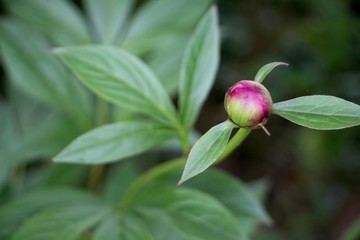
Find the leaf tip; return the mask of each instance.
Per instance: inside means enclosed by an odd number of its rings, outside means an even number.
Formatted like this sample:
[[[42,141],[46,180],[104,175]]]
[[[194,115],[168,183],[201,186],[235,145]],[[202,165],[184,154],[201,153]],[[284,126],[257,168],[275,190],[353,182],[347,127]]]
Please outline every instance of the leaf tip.
[[[55,156],[52,158],[52,162],[59,163],[63,162],[67,162],[66,159],[65,160],[63,156],[60,152],[59,154]]]
[[[283,65],[287,67],[289,66],[289,63],[283,62],[278,62],[278,65]]]
[[[181,187],[179,186],[184,183],[186,180],[187,179],[181,178],[177,184],[176,185],[177,187]]]

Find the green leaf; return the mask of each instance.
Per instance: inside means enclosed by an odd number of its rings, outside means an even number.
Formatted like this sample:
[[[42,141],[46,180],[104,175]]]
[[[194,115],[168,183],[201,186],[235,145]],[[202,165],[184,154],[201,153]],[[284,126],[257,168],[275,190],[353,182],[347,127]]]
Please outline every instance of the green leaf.
[[[139,214],[132,213],[128,213],[124,215],[123,215],[121,219],[120,220],[121,240],[158,240],[153,238],[148,228],[144,222],[138,215]]]
[[[360,106],[351,102],[333,96],[317,95],[305,96],[274,104],[273,108],[273,112],[278,115],[296,124],[313,129],[324,130],[342,129],[354,126],[360,125]]]
[[[124,26],[126,20],[132,8],[135,1],[133,0],[104,0],[100,1],[96,0],[84,0],[85,7],[90,16],[95,32],[97,38],[101,43],[108,44],[112,44],[116,43],[119,37],[119,34]]]
[[[188,38],[178,34],[168,38],[163,38],[159,41],[158,45],[153,48],[153,50],[146,59],[149,66],[159,78],[159,79],[168,93],[172,94],[177,92],[178,88],[179,80],[179,67],[181,63],[185,48]]]
[[[125,161],[111,167],[111,168],[107,174],[104,185],[102,193],[104,198],[108,201],[114,203],[118,202],[126,191],[132,182],[134,182],[138,174],[137,170],[134,165],[134,161]]]
[[[195,189],[210,195],[219,201],[230,210],[237,218],[250,220],[253,219],[259,222],[268,223],[272,222],[263,206],[259,197],[254,192],[254,186],[249,186],[240,180],[226,173],[226,172],[215,169],[209,169],[203,173],[201,177],[195,178],[190,181],[185,182],[182,186]],[[161,174],[151,181],[147,181],[147,184],[142,191],[146,191],[149,189],[163,185],[170,186],[174,186],[178,179],[179,174],[181,174],[181,165],[177,165],[179,166],[170,171],[167,171]],[[263,195],[265,186],[258,184],[256,189]]]
[[[45,34],[50,39],[55,43],[59,45],[84,44],[90,42],[85,23],[78,9],[67,0],[54,0],[50,1],[38,0],[6,0],[5,2],[8,9],[25,23]]]
[[[137,197],[136,203],[137,209],[141,208],[158,209],[165,211],[169,218],[169,223],[174,228],[181,232],[183,236],[189,235],[193,238],[198,239],[216,240],[220,239],[227,240],[239,240],[244,239],[243,236],[242,228],[238,223],[236,219],[229,210],[225,208],[222,204],[212,197],[208,195],[195,190],[189,189],[182,187],[180,188],[174,187],[159,187],[155,188],[151,191],[147,191]]]
[[[168,240],[170,235],[172,240],[199,240],[199,238],[191,235],[185,232],[178,228],[178,227],[169,214],[161,208],[157,209],[151,208],[138,208],[136,211],[137,214],[141,216],[141,217],[148,228],[152,235],[154,240]]]
[[[41,184],[46,187],[73,186],[81,186],[86,178],[88,177],[89,171],[89,167],[84,165],[54,164],[50,163],[45,170],[43,177],[41,181]]]
[[[70,240],[75,240],[86,230],[93,226],[112,210],[108,207],[97,204],[79,203],[78,204],[63,206],[58,206],[48,209],[42,211],[31,218],[15,232],[13,240],[61,240],[65,239]]]
[[[17,96],[18,103],[11,103],[7,105],[0,105],[1,118],[0,123],[0,167],[0,188],[4,185],[9,175],[11,175],[14,169],[19,163],[23,163],[33,161],[39,158],[47,158],[52,157],[77,136],[80,132],[71,120],[60,115],[47,111],[41,106],[29,102],[25,103],[25,99],[21,99],[21,97]]]
[[[76,139],[53,159],[54,161],[61,162],[75,163],[94,164],[109,162],[122,159],[141,153],[154,147],[160,144],[173,136],[174,132],[158,123],[149,121],[131,120],[133,121],[115,123],[99,127],[82,135]]]
[[[61,206],[63,204],[69,205],[77,203],[98,203],[98,199],[89,194],[75,190],[67,189],[61,188],[63,189],[42,189],[37,191],[20,197],[4,205],[0,209],[0,238],[10,235],[14,230],[17,227],[30,217],[41,209],[49,207],[57,206]]]
[[[120,240],[120,234],[119,217],[115,214],[111,214],[102,220],[99,224],[94,233],[93,240]]]
[[[235,126],[231,121],[228,120],[224,122],[213,127],[200,138],[195,144],[191,150],[188,158],[181,178],[178,184],[180,184],[193,177],[199,174],[205,170],[213,163],[214,163],[224,150],[229,139],[232,131]]]
[[[198,189],[209,194],[224,204],[236,217],[241,218],[250,218],[255,219],[264,223],[271,223],[271,219],[266,212],[257,196],[242,182],[238,179],[235,178],[220,171],[208,170],[202,177],[196,178],[184,184],[184,186]],[[211,184],[208,183],[211,181]]]
[[[85,85],[98,94],[108,100],[123,107],[143,113],[168,125],[177,125],[176,113],[172,102],[157,78],[146,65],[133,55],[127,52],[114,47],[94,45],[88,46],[61,48],[55,51],[64,62]]]
[[[5,184],[9,176],[12,172],[13,164],[14,166],[13,159],[11,156],[11,151],[13,147],[16,143],[18,139],[18,134],[16,126],[16,121],[12,109],[9,105],[4,103],[0,100],[0,111],[1,115],[0,120],[0,163],[1,166],[0,171],[0,191]]]
[[[254,79],[255,82],[257,82],[261,83],[270,72],[276,67],[280,65],[288,66],[288,64],[283,62],[274,62],[267,64],[262,67],[257,73]]]
[[[49,52],[50,45],[45,38],[16,21],[10,20],[0,22],[0,31],[1,35],[0,42],[1,52],[3,61],[12,84],[26,93],[33,98],[64,112],[78,123],[79,127],[83,129],[89,128],[90,123],[89,121],[92,111],[92,102],[89,93],[71,76],[57,59],[52,56]]]
[[[202,105],[208,94],[215,79],[215,75],[218,67],[219,59],[219,36],[217,11],[215,7],[212,7],[202,19],[195,30],[189,43],[185,51],[180,73],[179,91],[180,109],[181,120],[186,129],[191,129],[196,119]]]
[[[211,5],[214,0],[198,0],[195,2],[191,0],[172,1],[164,0],[155,0],[151,1],[147,1],[139,10],[135,15],[134,19],[129,28],[129,31],[125,40],[124,47],[138,54],[143,53],[153,49],[155,45],[158,46],[158,41],[165,37],[173,34],[184,33],[192,28]]]

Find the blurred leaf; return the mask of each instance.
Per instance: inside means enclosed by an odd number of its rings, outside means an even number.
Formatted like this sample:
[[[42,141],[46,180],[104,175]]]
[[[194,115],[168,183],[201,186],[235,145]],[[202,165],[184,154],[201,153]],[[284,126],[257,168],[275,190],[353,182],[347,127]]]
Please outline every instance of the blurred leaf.
[[[286,101],[281,102],[274,104],[273,109],[274,113],[296,124],[306,127],[321,130],[325,130],[340,129],[360,125],[360,106],[351,102],[333,96],[317,95],[309,96],[300,97]]]
[[[154,46],[153,50],[150,55],[146,60],[149,66],[159,78],[159,79],[168,93],[172,94],[177,92],[179,81],[179,68],[184,52],[185,46],[187,42],[188,38],[178,34],[167,38],[162,38],[159,42],[157,46]]]
[[[72,205],[62,206],[58,206],[44,210],[32,217],[15,232],[13,239],[16,240],[22,240],[26,239],[31,240],[60,240],[65,239],[70,240],[74,240],[86,230],[94,225],[111,211],[109,208],[98,204],[91,204],[84,202],[86,203],[79,203]]]
[[[87,166],[82,165],[78,165],[72,164],[73,165],[65,164],[56,164],[50,163],[47,167],[46,171],[41,182],[45,187],[55,186],[59,187],[60,186],[72,186],[76,185],[78,186],[83,183],[84,179],[87,177],[89,169]]]
[[[135,0],[104,0],[100,1],[96,0],[84,0],[84,3],[88,13],[89,13],[91,20],[96,32],[97,37],[101,43],[110,44],[116,43],[118,39],[119,35],[130,12],[134,4]]]
[[[29,29],[15,21],[0,21],[0,30],[1,36],[0,40],[2,57],[7,71],[10,77],[11,81],[17,87],[34,98],[63,111],[73,118],[84,129],[89,128],[91,111],[91,101],[90,96],[68,72],[64,68],[59,61],[48,53],[50,47],[45,38],[35,33]]]
[[[262,67],[257,73],[254,79],[255,82],[263,83],[262,82],[269,73],[276,67],[280,65],[288,66],[288,64],[283,62],[273,62],[268,64],[267,64]]]
[[[151,235],[148,228],[145,224],[143,220],[136,214],[132,213],[128,213],[122,217],[120,221],[121,240],[150,240],[154,240]]]
[[[349,227],[341,237],[340,240],[356,240],[360,238],[360,217],[358,217]]]
[[[170,224],[173,223],[173,227],[176,227],[184,236],[189,235],[194,238],[212,240],[225,239],[232,239],[237,240],[244,239],[243,236],[242,228],[232,214],[219,202],[215,199],[205,194],[195,190],[188,189],[183,187],[177,188],[173,186],[173,187],[156,188],[151,191],[147,191],[137,197],[135,206],[139,206],[152,209],[160,209],[166,212],[170,219]]]
[[[221,154],[226,146],[229,139],[232,131],[235,126],[232,122],[228,120],[213,127],[202,136],[195,144],[192,148],[190,152],[182,175],[178,185],[193,177],[199,174],[205,170],[213,163],[214,163]]]
[[[39,0],[5,0],[6,5],[9,10],[12,13],[29,25],[35,29],[39,30],[43,33],[55,43],[60,45],[85,44],[90,42],[85,23],[79,11],[67,0],[53,0],[49,1]],[[27,41],[27,38],[23,39]]]
[[[144,208],[139,208],[136,213],[139,214],[149,229],[152,235],[152,239],[159,240],[168,240],[170,235],[172,240],[199,240],[199,238],[191,235],[185,232],[178,228],[176,224],[168,213],[162,209]]]
[[[92,45],[94,46],[60,48],[55,51],[59,56],[81,81],[97,94],[114,103],[136,111],[141,112],[168,125],[177,126],[176,114],[172,102],[157,78],[146,65],[133,55],[124,51],[114,47],[100,46]]]
[[[77,203],[98,203],[98,199],[89,194],[82,192],[74,190],[68,189],[42,189],[35,192],[22,196],[0,207],[0,238],[2,237],[9,236],[16,228],[30,217],[41,209],[48,207],[56,206],[60,206],[63,204],[69,205]]]
[[[113,214],[111,214],[102,220],[99,224],[99,225],[94,232],[93,240],[120,240],[120,232],[119,219],[117,215]]]
[[[95,164],[120,160],[141,153],[154,147],[160,144],[173,136],[173,131],[158,123],[141,120],[131,120],[133,121],[121,122],[107,125],[99,127],[84,134],[77,138],[54,158],[54,161],[61,162],[66,162],[90,164]]]
[[[269,179],[265,178],[261,178],[261,179],[256,180],[249,183],[247,187],[258,200],[258,201],[263,202],[265,201],[267,193],[269,192],[270,187],[270,183]]]
[[[184,186],[198,189],[212,196],[225,205],[236,217],[243,218],[252,218],[265,223],[270,223],[271,220],[266,211],[263,207],[260,201],[252,191],[244,183],[237,179],[220,171],[216,171],[210,169],[201,177],[192,179],[191,181],[187,182]]]
[[[60,117],[56,115],[52,115],[54,116],[49,116],[38,124],[33,126],[34,128],[23,136],[13,148],[14,156],[17,160],[17,162],[24,162],[30,158],[39,157],[52,157],[74,138],[79,133],[71,123],[71,122],[66,119]]]
[[[158,45],[158,41],[170,34],[185,32],[191,29],[211,5],[214,0],[197,0],[195,4],[192,0],[171,1],[165,0],[152,0],[154,1],[149,1],[137,12],[131,25],[125,41],[125,47],[135,53],[140,54],[152,49],[153,47]]]
[[[249,186],[241,181],[241,180],[231,176],[225,172],[214,169],[209,169],[198,178],[194,178],[186,182],[182,186],[198,190],[215,198],[231,211],[241,224],[243,227],[244,232],[250,233],[257,224],[262,223],[270,224],[272,220],[268,215],[262,204],[262,201],[267,188],[265,181],[258,182],[254,185]],[[161,186],[174,186],[178,179],[179,174],[181,174],[181,164],[177,167],[160,175],[155,179],[151,181],[147,181],[147,185],[141,190],[144,191]]]
[[[0,120],[0,162],[1,167],[0,168],[0,190],[1,190],[12,171],[11,170],[14,164],[11,157],[11,148],[16,142],[18,135],[15,122],[16,122],[10,107],[8,104],[2,103],[0,100],[0,111],[1,115]]]
[[[79,130],[74,126],[72,122],[65,118],[48,111],[44,111],[36,107],[30,108],[31,114],[27,115],[17,106],[8,106],[4,105],[3,107],[0,106],[1,117],[0,126],[4,126],[4,130],[0,128],[0,165],[2,166],[0,172],[0,189],[18,164],[28,162],[39,157],[52,157],[75,137],[79,134]]]
[[[113,203],[118,202],[128,188],[131,183],[135,180],[138,174],[132,161],[126,161],[119,164],[112,166],[108,173],[104,184],[103,191],[102,190],[105,199]]]
[[[179,91],[180,107],[180,113],[183,124],[187,130],[191,129],[196,119],[201,107],[211,88],[215,79],[215,75],[218,67],[219,57],[219,43],[218,20],[217,11],[215,7],[212,7],[202,19],[195,30],[185,51],[180,73]]]

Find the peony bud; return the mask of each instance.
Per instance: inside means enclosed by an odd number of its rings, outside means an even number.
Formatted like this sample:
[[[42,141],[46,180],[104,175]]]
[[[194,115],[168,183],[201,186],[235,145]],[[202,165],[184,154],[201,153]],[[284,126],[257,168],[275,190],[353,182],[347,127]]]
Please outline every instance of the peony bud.
[[[240,127],[247,128],[252,128],[250,129],[261,127],[266,131],[266,130],[263,126],[266,122],[271,112],[272,106],[272,100],[270,94],[266,88],[261,84],[257,82],[247,80],[243,80],[238,82],[229,89],[225,97],[225,101],[224,103],[226,111],[232,121]]]

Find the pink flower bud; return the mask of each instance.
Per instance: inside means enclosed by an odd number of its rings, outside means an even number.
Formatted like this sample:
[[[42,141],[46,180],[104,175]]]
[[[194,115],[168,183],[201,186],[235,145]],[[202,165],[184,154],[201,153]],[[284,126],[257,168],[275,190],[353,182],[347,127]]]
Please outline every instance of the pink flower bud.
[[[232,121],[240,127],[253,129],[254,128],[263,127],[269,117],[272,109],[272,100],[270,94],[266,88],[261,84],[257,82],[247,80],[243,80],[238,82],[229,89],[225,97],[224,105],[227,113]]]

